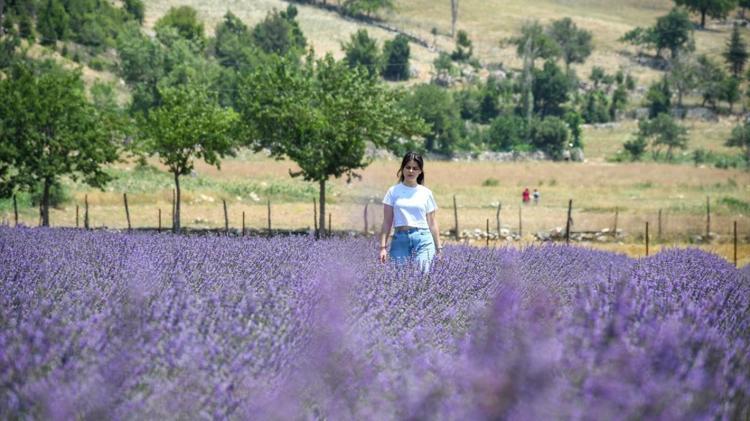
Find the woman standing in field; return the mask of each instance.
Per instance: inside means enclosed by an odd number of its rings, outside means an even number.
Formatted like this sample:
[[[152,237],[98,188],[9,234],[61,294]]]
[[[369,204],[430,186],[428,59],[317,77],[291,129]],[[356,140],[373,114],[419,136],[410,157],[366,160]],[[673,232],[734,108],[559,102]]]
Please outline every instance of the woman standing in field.
[[[399,183],[389,188],[383,200],[384,208],[384,215],[380,238],[380,261],[385,263],[390,253],[390,258],[399,263],[403,263],[412,257],[423,270],[429,269],[430,264],[436,253],[440,253],[442,249],[440,242],[438,223],[436,217],[437,206],[431,190],[424,186],[424,164],[422,156],[414,152],[409,152],[404,156],[397,175],[400,179]],[[395,231],[388,250],[387,240],[393,225]]]

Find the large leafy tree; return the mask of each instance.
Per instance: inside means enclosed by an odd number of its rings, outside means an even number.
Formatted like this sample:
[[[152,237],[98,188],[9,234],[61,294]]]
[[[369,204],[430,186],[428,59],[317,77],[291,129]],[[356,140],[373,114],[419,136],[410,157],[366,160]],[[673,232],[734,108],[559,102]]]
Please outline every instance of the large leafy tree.
[[[402,101],[402,107],[412,112],[431,126],[425,137],[425,149],[429,151],[450,154],[456,150],[461,137],[461,130],[463,123],[460,117],[458,108],[455,104],[450,92],[434,84],[422,84],[415,87]]]
[[[234,152],[235,143],[232,135],[236,133],[237,114],[233,110],[222,108],[203,86],[192,84],[160,89],[162,104],[152,110],[141,122],[142,138],[142,148],[146,153],[157,156],[173,175],[175,183],[176,195],[174,223],[174,232],[180,232],[180,219],[181,199],[180,176],[189,174],[194,167],[195,161],[199,159],[220,168],[220,159]]]
[[[723,56],[730,67],[732,73],[735,78],[739,78],[748,59],[747,45],[740,34],[738,25],[735,24],[729,41],[723,54]]]
[[[14,64],[8,77],[0,81],[0,142],[0,191],[6,195],[18,189],[29,190],[41,187],[42,195],[40,210],[43,227],[49,225],[50,190],[65,176],[83,180],[91,186],[101,187],[110,179],[102,166],[117,159],[117,149],[112,140],[112,134],[107,129],[112,126],[101,124],[99,111],[86,100],[80,72],[65,71],[49,61],[37,66],[24,62]]]
[[[723,18],[737,5],[737,0],[675,0],[675,4],[679,6],[684,6],[690,11],[701,14],[701,28],[705,28],[706,15],[713,18]]]
[[[549,35],[556,41],[560,48],[562,58],[566,67],[566,72],[569,72],[571,63],[583,63],[590,55],[593,49],[591,32],[583,29],[579,29],[569,16],[562,19],[553,21],[548,30]]]
[[[258,69],[245,77],[241,86],[239,108],[251,139],[257,148],[268,148],[273,156],[290,158],[301,170],[289,173],[320,184],[320,228],[325,230],[325,195],[326,183],[330,177],[356,176],[355,171],[370,164],[365,154],[368,143],[381,147],[395,147],[400,139],[408,139],[423,132],[425,124],[399,107],[397,95],[361,69],[351,69],[344,61],[336,62],[330,54],[316,61],[310,54],[301,68],[297,68],[294,63],[279,58],[270,65]]]
[[[345,53],[345,59],[349,66],[353,68],[359,66],[365,67],[370,75],[377,75],[379,70],[380,58],[380,53],[375,39],[369,37],[368,32],[364,29],[359,29],[356,33],[352,34],[348,43],[342,44],[342,48]]]
[[[533,80],[533,76],[535,69],[535,61],[540,58],[551,60],[557,58],[561,52],[555,40],[546,33],[542,25],[537,21],[533,21],[522,26],[520,36],[511,38],[509,41],[516,46],[517,55],[523,59],[523,73],[520,85],[522,88],[522,111],[526,118],[527,126],[531,126],[534,107]]]

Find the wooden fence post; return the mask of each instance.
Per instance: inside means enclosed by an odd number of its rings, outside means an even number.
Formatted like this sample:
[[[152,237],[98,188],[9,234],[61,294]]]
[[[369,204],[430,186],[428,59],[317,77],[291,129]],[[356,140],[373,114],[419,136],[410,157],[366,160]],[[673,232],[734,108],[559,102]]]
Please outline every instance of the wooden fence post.
[[[75,224],[76,228],[79,228],[79,206],[80,205],[76,204],[76,215]]]
[[[329,212],[328,225],[328,237],[331,237],[332,235],[332,212]]]
[[[14,226],[18,227],[18,211],[16,194],[14,192],[13,196],[13,200],[14,216]]]
[[[522,206],[519,205],[519,239],[522,238],[523,234],[522,225]]]
[[[711,220],[710,203],[710,196],[707,196],[706,201],[706,213],[707,211],[706,220],[706,240],[710,242],[710,224]]]
[[[128,228],[128,233],[132,230],[129,212],[129,210],[127,198],[127,194],[123,193],[124,204],[127,222]]]
[[[267,202],[267,215],[268,229],[268,233],[269,237],[272,236],[272,232],[271,215],[271,206],[270,199],[268,199]]]
[[[457,204],[456,197],[457,196],[453,195],[454,218],[454,223],[455,237],[456,241],[460,241],[460,235],[458,221]]]
[[[89,228],[89,209],[87,195],[85,195],[84,206],[84,229],[88,230]]]
[[[242,214],[242,235],[244,238],[246,230],[245,225],[245,211],[243,211]]]
[[[736,219],[733,223],[733,258],[735,267],[738,267],[737,254],[738,237],[737,232],[737,222]]]
[[[366,237],[369,233],[368,226],[368,207],[369,203],[367,203],[365,204],[364,213],[364,234]]]
[[[499,201],[496,213],[496,224],[497,228],[498,238],[499,239],[501,228],[500,212],[501,210],[502,205]]]
[[[572,212],[572,199],[569,199],[569,205],[567,214],[566,229],[565,235],[566,243],[567,244],[569,244],[570,236],[570,228],[572,220],[571,214]]]
[[[661,241],[662,239],[662,209],[659,209],[658,212],[658,224],[657,237],[657,241]]]
[[[157,232],[159,232],[160,234],[162,227],[162,213],[160,208],[158,208],[158,225]]]
[[[649,223],[650,222],[646,221],[645,228],[645,242],[646,252],[646,256],[649,256]]]
[[[489,218],[487,218],[486,221],[486,247],[489,247],[490,234],[489,231]]]
[[[619,209],[617,206],[615,209],[614,225],[613,230],[613,237],[616,238],[617,236],[617,227],[618,219]]]
[[[228,235],[228,214],[226,200],[222,198],[224,215],[225,223],[225,235]]]

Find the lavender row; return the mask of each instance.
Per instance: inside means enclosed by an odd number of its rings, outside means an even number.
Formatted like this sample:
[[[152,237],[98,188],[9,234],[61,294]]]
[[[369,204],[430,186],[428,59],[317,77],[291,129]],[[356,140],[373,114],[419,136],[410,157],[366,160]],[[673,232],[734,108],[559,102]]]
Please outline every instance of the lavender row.
[[[189,237],[0,227],[0,414],[12,418],[168,418],[281,419],[294,418],[365,419],[435,418],[508,419],[745,419],[750,417],[750,269],[737,270],[719,257],[696,250],[670,250],[639,261],[621,255],[565,246],[530,247],[523,250],[449,247],[430,272],[376,263],[375,244],[363,239],[316,240],[307,237],[259,238]]]

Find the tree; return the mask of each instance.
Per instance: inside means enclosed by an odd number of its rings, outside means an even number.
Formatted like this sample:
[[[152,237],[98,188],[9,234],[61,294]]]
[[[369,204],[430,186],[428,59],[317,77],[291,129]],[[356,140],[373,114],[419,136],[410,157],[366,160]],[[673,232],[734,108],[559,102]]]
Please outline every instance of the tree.
[[[527,135],[526,131],[527,129],[525,120],[518,116],[511,114],[508,114],[499,116],[492,121],[486,137],[487,146],[494,151],[511,151],[525,144],[525,140]]]
[[[141,120],[142,148],[149,155],[156,155],[174,177],[176,193],[175,211],[173,225],[175,233],[181,230],[180,218],[181,200],[180,176],[190,174],[196,159],[200,159],[211,165],[220,167],[220,159],[232,153],[235,145],[232,136],[238,119],[236,113],[230,109],[222,109],[213,97],[200,85],[186,85],[178,87],[171,87],[160,89],[162,103]]]
[[[667,160],[673,160],[673,149],[686,149],[688,140],[687,133],[687,129],[683,127],[670,116],[665,113],[661,113],[656,118],[649,120],[641,120],[639,123],[639,129],[637,136],[647,140],[651,139],[651,144],[654,157],[658,158],[662,146],[667,147],[666,156]]]
[[[458,62],[467,62],[471,57],[473,53],[473,48],[472,43],[468,36],[467,32],[459,29],[456,42],[456,48],[451,54],[451,59]]]
[[[558,45],[560,49],[562,58],[565,64],[566,73],[570,71],[570,65],[573,63],[583,63],[590,55],[593,49],[591,32],[583,29],[579,29],[569,16],[562,19],[553,21],[549,28],[548,32],[551,37]]]
[[[253,64],[257,59],[258,53],[253,45],[253,37],[247,25],[238,17],[231,12],[227,12],[224,17],[223,21],[216,27],[215,33],[215,37],[212,44],[214,54],[221,65],[238,71],[245,70]]]
[[[559,53],[559,48],[554,40],[544,32],[542,25],[537,21],[533,21],[522,26],[520,36],[511,38],[510,43],[515,44],[517,48],[517,55],[523,58],[523,75],[521,83],[522,89],[522,109],[527,121],[527,126],[531,126],[531,122],[535,101],[533,95],[533,75],[535,68],[535,61],[539,58],[544,58],[550,60],[556,58]]]
[[[437,152],[449,155],[456,151],[461,137],[461,130],[463,123],[460,118],[459,111],[449,91],[433,84],[420,84],[404,97],[401,103],[402,108],[410,111],[430,125],[430,129],[425,136],[425,149],[431,152]]]
[[[47,0],[39,11],[37,22],[37,30],[41,37],[41,43],[47,45],[54,45],[57,40],[63,40],[67,38],[69,31],[69,17],[59,0]]]
[[[689,19],[688,15],[684,10],[677,8],[673,8],[667,15],[658,17],[654,29],[656,40],[657,55],[660,55],[660,51],[664,49],[668,49],[672,59],[676,58],[682,50],[690,47],[690,43],[693,26]]]
[[[682,55],[673,61],[668,77],[668,82],[676,91],[678,100],[676,105],[682,109],[684,95],[696,88],[698,84],[697,75],[697,65],[696,61],[692,55]]]
[[[729,109],[730,113],[733,112],[733,104],[739,100],[741,96],[740,87],[740,82],[738,78],[732,77],[728,77],[723,80],[722,85],[722,90],[721,99],[725,100],[729,105]]]
[[[374,76],[378,74],[380,61],[380,53],[375,39],[369,37],[368,32],[364,29],[359,29],[356,33],[352,34],[349,42],[342,45],[345,55],[345,59],[351,68],[362,66],[367,70],[369,75]]]
[[[315,61],[310,54],[300,70],[287,60],[279,58],[247,75],[241,85],[239,109],[245,124],[248,139],[252,139],[256,148],[268,148],[273,156],[290,158],[301,170],[289,174],[294,177],[300,176],[309,181],[318,182],[320,190],[320,228],[323,232],[326,226],[325,195],[326,183],[330,177],[356,177],[355,171],[370,164],[365,155],[367,145],[395,148],[399,143],[399,139],[409,139],[426,131],[423,123],[398,106],[397,93],[389,89],[360,69],[350,69],[345,62],[336,62],[330,54]]]
[[[649,118],[654,118],[663,113],[669,113],[671,106],[671,90],[666,76],[659,81],[652,83],[649,88],[646,95],[646,100],[649,110]]]
[[[531,62],[531,69],[534,69],[534,62],[538,59],[543,59],[548,60],[557,58],[561,53],[560,48],[555,40],[545,32],[541,24],[537,20],[529,23],[525,23],[521,29],[521,35],[510,39],[511,44],[516,45],[517,55],[525,59],[528,58]]]
[[[738,25],[735,24],[726,49],[723,54],[725,59],[729,65],[732,73],[735,78],[739,78],[748,59],[747,45],[740,35]]]
[[[541,120],[535,120],[529,130],[533,146],[545,152],[551,157],[556,160],[562,159],[563,151],[568,147],[570,132],[568,125],[561,119],[555,116],[551,116]]]
[[[3,140],[0,150],[0,191],[6,195],[18,189],[29,190],[42,186],[41,212],[42,226],[49,226],[50,190],[65,176],[80,179],[94,187],[102,187],[110,178],[104,170],[102,165],[116,161],[118,154],[111,135],[99,121],[99,112],[86,99],[80,71],[70,72],[58,67],[53,62],[45,62],[35,68],[28,62],[18,62],[12,68],[9,77],[0,81],[0,135]]]
[[[568,94],[570,87],[569,79],[553,61],[546,61],[542,70],[534,70],[534,75],[532,87],[534,109],[541,117],[552,116],[562,116],[563,113],[562,104],[568,101]]]
[[[143,20],[145,15],[144,4],[142,0],[125,0],[123,6],[128,13],[140,24],[143,24]]]
[[[747,166],[750,166],[750,123],[746,122],[734,127],[729,138],[725,144],[728,147],[737,147],[741,149],[744,154]]]
[[[383,63],[382,76],[388,80],[395,81],[408,80],[410,74],[409,65],[410,51],[408,38],[402,34],[398,34],[394,39],[385,42],[383,53]]]
[[[170,27],[176,30],[179,36],[200,46],[204,45],[205,41],[203,23],[199,20],[196,10],[189,6],[182,6],[178,7],[171,7],[164,16],[157,21],[154,28],[158,35],[166,28]]]
[[[716,109],[717,103],[722,97],[724,90],[724,81],[727,77],[726,73],[720,65],[705,55],[698,56],[696,72],[698,83],[698,88],[703,98],[703,107],[707,102],[714,109]]]
[[[268,13],[265,19],[254,27],[252,32],[255,44],[263,51],[270,54],[287,55],[299,57],[305,49],[307,42],[296,20],[297,10],[294,5],[289,5],[285,11],[279,12],[275,9]]]
[[[700,27],[705,28],[706,15],[713,18],[723,18],[736,6],[736,0],[675,0],[675,4],[679,6],[685,6],[688,10],[701,14],[701,20]]]
[[[635,135],[633,138],[627,141],[623,145],[624,149],[629,155],[632,161],[636,161],[640,160],[646,151],[648,145],[648,141],[643,136]]]

